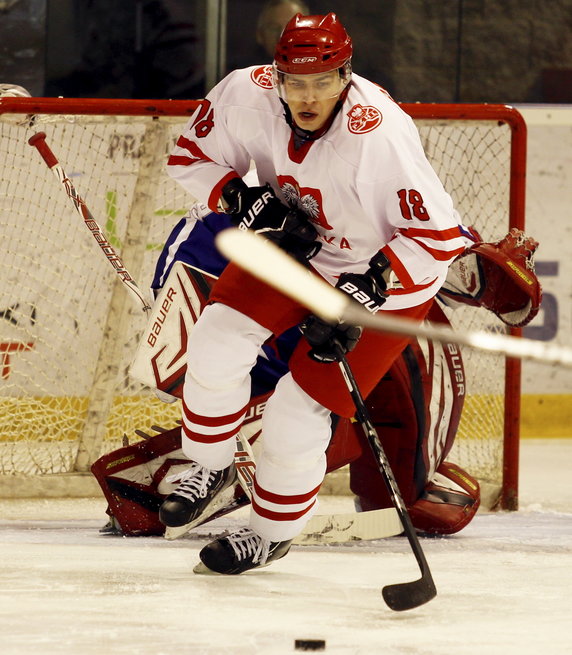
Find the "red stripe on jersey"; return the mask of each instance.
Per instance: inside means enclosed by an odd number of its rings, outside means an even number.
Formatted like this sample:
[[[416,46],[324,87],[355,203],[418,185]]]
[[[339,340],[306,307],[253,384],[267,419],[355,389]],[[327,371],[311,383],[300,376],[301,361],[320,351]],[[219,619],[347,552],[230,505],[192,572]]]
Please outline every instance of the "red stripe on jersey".
[[[263,518],[275,521],[294,521],[304,516],[314,505],[315,501],[307,508],[296,512],[277,512],[266,509],[257,504],[254,498],[252,500],[252,508],[255,512],[257,514]]]
[[[205,434],[191,430],[183,422],[182,429],[182,434],[193,442],[206,443],[210,444],[223,442],[237,434],[239,427],[225,432],[216,434]]]
[[[183,410],[186,418],[191,422],[207,427],[215,427],[224,426],[235,422],[246,415],[248,404],[236,412],[230,414],[219,416],[207,416],[195,413],[189,409],[185,402],[183,402]]]
[[[438,250],[429,246],[421,241],[417,239],[412,239],[415,243],[431,254],[436,260],[441,261],[446,261],[454,258],[466,250],[465,246],[449,251]]]
[[[181,135],[177,141],[176,145],[189,151],[192,156],[204,160],[208,161],[212,161],[209,157],[205,155],[198,145],[194,142]]]
[[[394,253],[389,244],[387,244],[380,250],[386,255],[390,262],[392,268],[401,284],[403,285],[404,289],[408,290],[414,286],[414,282],[402,263]]]
[[[189,166],[201,160],[196,159],[192,159],[185,155],[180,155],[178,156],[174,155],[170,155],[168,159],[167,166]]]
[[[313,498],[318,492],[321,485],[319,485],[314,489],[308,493],[296,495],[286,495],[273,493],[261,488],[255,477],[254,484],[254,491],[260,499],[277,504],[285,505],[302,503],[307,502]]]
[[[430,287],[437,279],[436,277],[427,283],[423,284],[415,285],[406,289],[397,288],[397,289],[388,290],[387,294],[391,296],[396,295],[394,296],[404,295],[417,292],[426,288]]]
[[[444,230],[438,230],[418,228],[402,228],[399,230],[404,236],[411,237],[423,237],[441,241],[453,240],[457,238],[466,236],[465,235],[458,226],[453,228],[449,228]]]
[[[176,165],[189,166],[195,163],[202,162],[213,162],[210,158],[204,154],[202,150],[193,142],[182,136],[177,141],[177,146],[183,148],[189,152],[191,156],[181,155],[171,155],[168,160],[168,166]]]

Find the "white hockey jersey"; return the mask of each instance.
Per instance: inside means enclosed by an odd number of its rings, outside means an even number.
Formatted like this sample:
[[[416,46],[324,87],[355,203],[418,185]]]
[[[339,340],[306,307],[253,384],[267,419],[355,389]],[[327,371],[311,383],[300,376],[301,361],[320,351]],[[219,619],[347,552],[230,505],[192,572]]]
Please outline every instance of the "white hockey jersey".
[[[387,255],[403,288],[393,290],[382,310],[391,310],[418,305],[434,296],[444,281],[449,263],[472,242],[440,181],[426,158],[415,124],[380,87],[354,74],[342,107],[325,135],[295,150],[293,133],[284,116],[284,108],[273,87],[271,66],[260,66],[235,71],[220,82],[194,112],[169,159],[168,173],[214,212],[223,187],[231,177],[245,175],[254,161],[261,184],[269,183],[283,200],[304,210],[316,226],[322,243],[321,251],[311,260],[312,267],[333,285],[342,272],[365,272],[370,259],[381,249]]]

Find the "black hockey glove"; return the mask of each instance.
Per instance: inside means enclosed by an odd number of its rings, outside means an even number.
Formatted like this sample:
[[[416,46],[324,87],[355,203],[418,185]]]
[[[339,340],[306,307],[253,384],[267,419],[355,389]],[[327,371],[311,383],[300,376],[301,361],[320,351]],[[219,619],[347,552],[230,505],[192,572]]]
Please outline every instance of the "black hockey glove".
[[[310,315],[300,326],[300,330],[310,345],[311,349],[308,354],[313,360],[324,363],[329,363],[340,360],[335,347],[336,343],[340,346],[344,354],[349,352],[354,349],[357,344],[362,333],[362,328],[358,326],[354,326],[343,322],[333,325],[314,315]]]
[[[302,211],[290,208],[282,203],[276,196],[270,184],[260,187],[249,187],[239,178],[233,178],[223,187],[222,195],[228,206],[227,212],[233,219],[234,224],[240,229],[250,229],[268,238],[299,261],[306,262],[316,255],[322,245],[316,241],[318,235],[316,229]]]
[[[309,221],[305,214],[299,210],[290,210],[286,216],[282,229],[278,230],[261,231],[261,234],[273,242],[301,263],[304,264],[314,257],[319,251],[322,244],[316,240],[318,235],[316,229]]]
[[[326,363],[340,361],[335,348],[336,343],[340,346],[344,354],[351,351],[356,345],[363,331],[360,326],[354,326],[343,322],[333,325],[314,315],[312,315],[301,324],[300,328],[311,347],[308,356],[317,361]],[[361,304],[372,313],[376,312],[384,303],[387,297],[387,280],[391,271],[389,260],[382,252],[378,252],[369,262],[369,269],[364,273],[343,273],[335,286]]]
[[[339,277],[336,287],[364,306],[370,312],[375,313],[385,302],[387,298],[387,284],[385,276],[388,272],[390,268],[390,264],[387,258],[382,252],[378,252],[369,262],[369,269],[364,273],[344,273]]]

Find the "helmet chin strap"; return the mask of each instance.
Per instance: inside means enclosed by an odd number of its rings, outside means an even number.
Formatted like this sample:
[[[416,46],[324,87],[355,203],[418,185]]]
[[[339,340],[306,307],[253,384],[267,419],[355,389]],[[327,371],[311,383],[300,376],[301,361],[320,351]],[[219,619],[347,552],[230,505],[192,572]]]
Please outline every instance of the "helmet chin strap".
[[[287,123],[294,133],[294,147],[297,150],[308,142],[317,140],[325,134],[331,126],[336,116],[342,107],[352,82],[350,81],[348,85],[344,88],[329,117],[323,126],[317,130],[311,131],[303,129],[296,124],[292,116],[291,111],[287,103],[281,98],[279,98],[284,108],[284,117]]]

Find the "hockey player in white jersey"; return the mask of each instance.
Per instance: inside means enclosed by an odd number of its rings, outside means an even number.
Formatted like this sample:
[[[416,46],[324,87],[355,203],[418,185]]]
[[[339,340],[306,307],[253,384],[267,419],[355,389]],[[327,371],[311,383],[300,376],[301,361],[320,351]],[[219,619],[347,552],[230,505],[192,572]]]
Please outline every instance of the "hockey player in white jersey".
[[[335,14],[295,17],[288,23],[277,46],[274,65],[234,71],[216,86],[191,118],[169,160],[169,174],[214,211],[230,212],[239,228],[261,232],[338,288],[360,300],[371,311],[386,311],[421,321],[426,315],[453,259],[471,243],[449,197],[426,159],[414,123],[381,88],[351,72],[352,42]],[[316,508],[317,494],[325,472],[325,452],[331,437],[330,413],[351,418],[355,409],[337,366],[332,366],[334,338],[343,345],[363,395],[367,396],[408,343],[406,338],[385,335],[345,325],[329,326],[293,301],[230,264],[212,289],[210,302],[190,334],[183,402],[183,451],[193,462],[178,488],[163,503],[159,516],[166,525],[180,525],[201,514],[215,496],[235,481],[233,454],[236,435],[250,397],[250,372],[262,342],[303,321],[306,340],[299,343],[262,417],[263,448],[258,460],[249,526],[213,541],[199,553],[209,571],[234,575],[281,558]],[[262,186],[249,188],[242,180],[253,160]]]
[[[479,480],[450,460],[467,390],[462,353],[456,346],[413,340],[402,352],[365,401],[414,526],[420,533],[445,535],[456,534],[472,521],[481,502]],[[138,379],[177,398],[182,398],[186,338],[196,317],[197,307],[207,306],[210,287],[229,263],[215,248],[215,235],[232,225],[229,215],[214,213],[197,203],[171,232],[158,259],[152,286],[158,298],[185,296],[177,312],[169,311],[159,338],[148,348],[150,335],[155,335],[153,323],[143,338],[131,372]],[[539,243],[514,227],[503,239],[485,244],[473,229],[477,241],[451,264],[446,280],[425,320],[448,324],[440,306],[484,308],[494,313],[509,327],[524,327],[537,315],[541,300],[541,287],[534,271],[534,254]],[[136,433],[144,439],[99,457],[91,469],[108,501],[109,522],[101,531],[124,536],[148,536],[168,534],[158,515],[165,498],[175,490],[178,468],[189,468],[188,460],[181,460],[181,424],[154,428],[154,438],[139,429]],[[326,452],[327,472],[349,465],[349,487],[355,495],[356,510],[377,510],[393,506],[376,459],[359,424],[332,414],[332,436]],[[297,326],[265,343],[251,372],[251,400],[240,438],[255,442],[260,432],[260,412],[281,377],[287,373],[290,356],[302,336]],[[250,481],[250,474],[220,495],[193,524],[204,523],[219,513],[228,513],[249,502],[242,483]],[[182,295],[173,293],[181,274],[180,263],[194,270]],[[348,540],[364,538],[357,520],[343,534]],[[178,356],[157,361],[157,357],[173,341]],[[169,539],[185,533],[188,525],[168,529]],[[194,308],[181,325],[185,304]],[[325,538],[333,536],[329,524]],[[496,501],[487,493],[488,504]],[[386,528],[380,524],[380,539]]]

